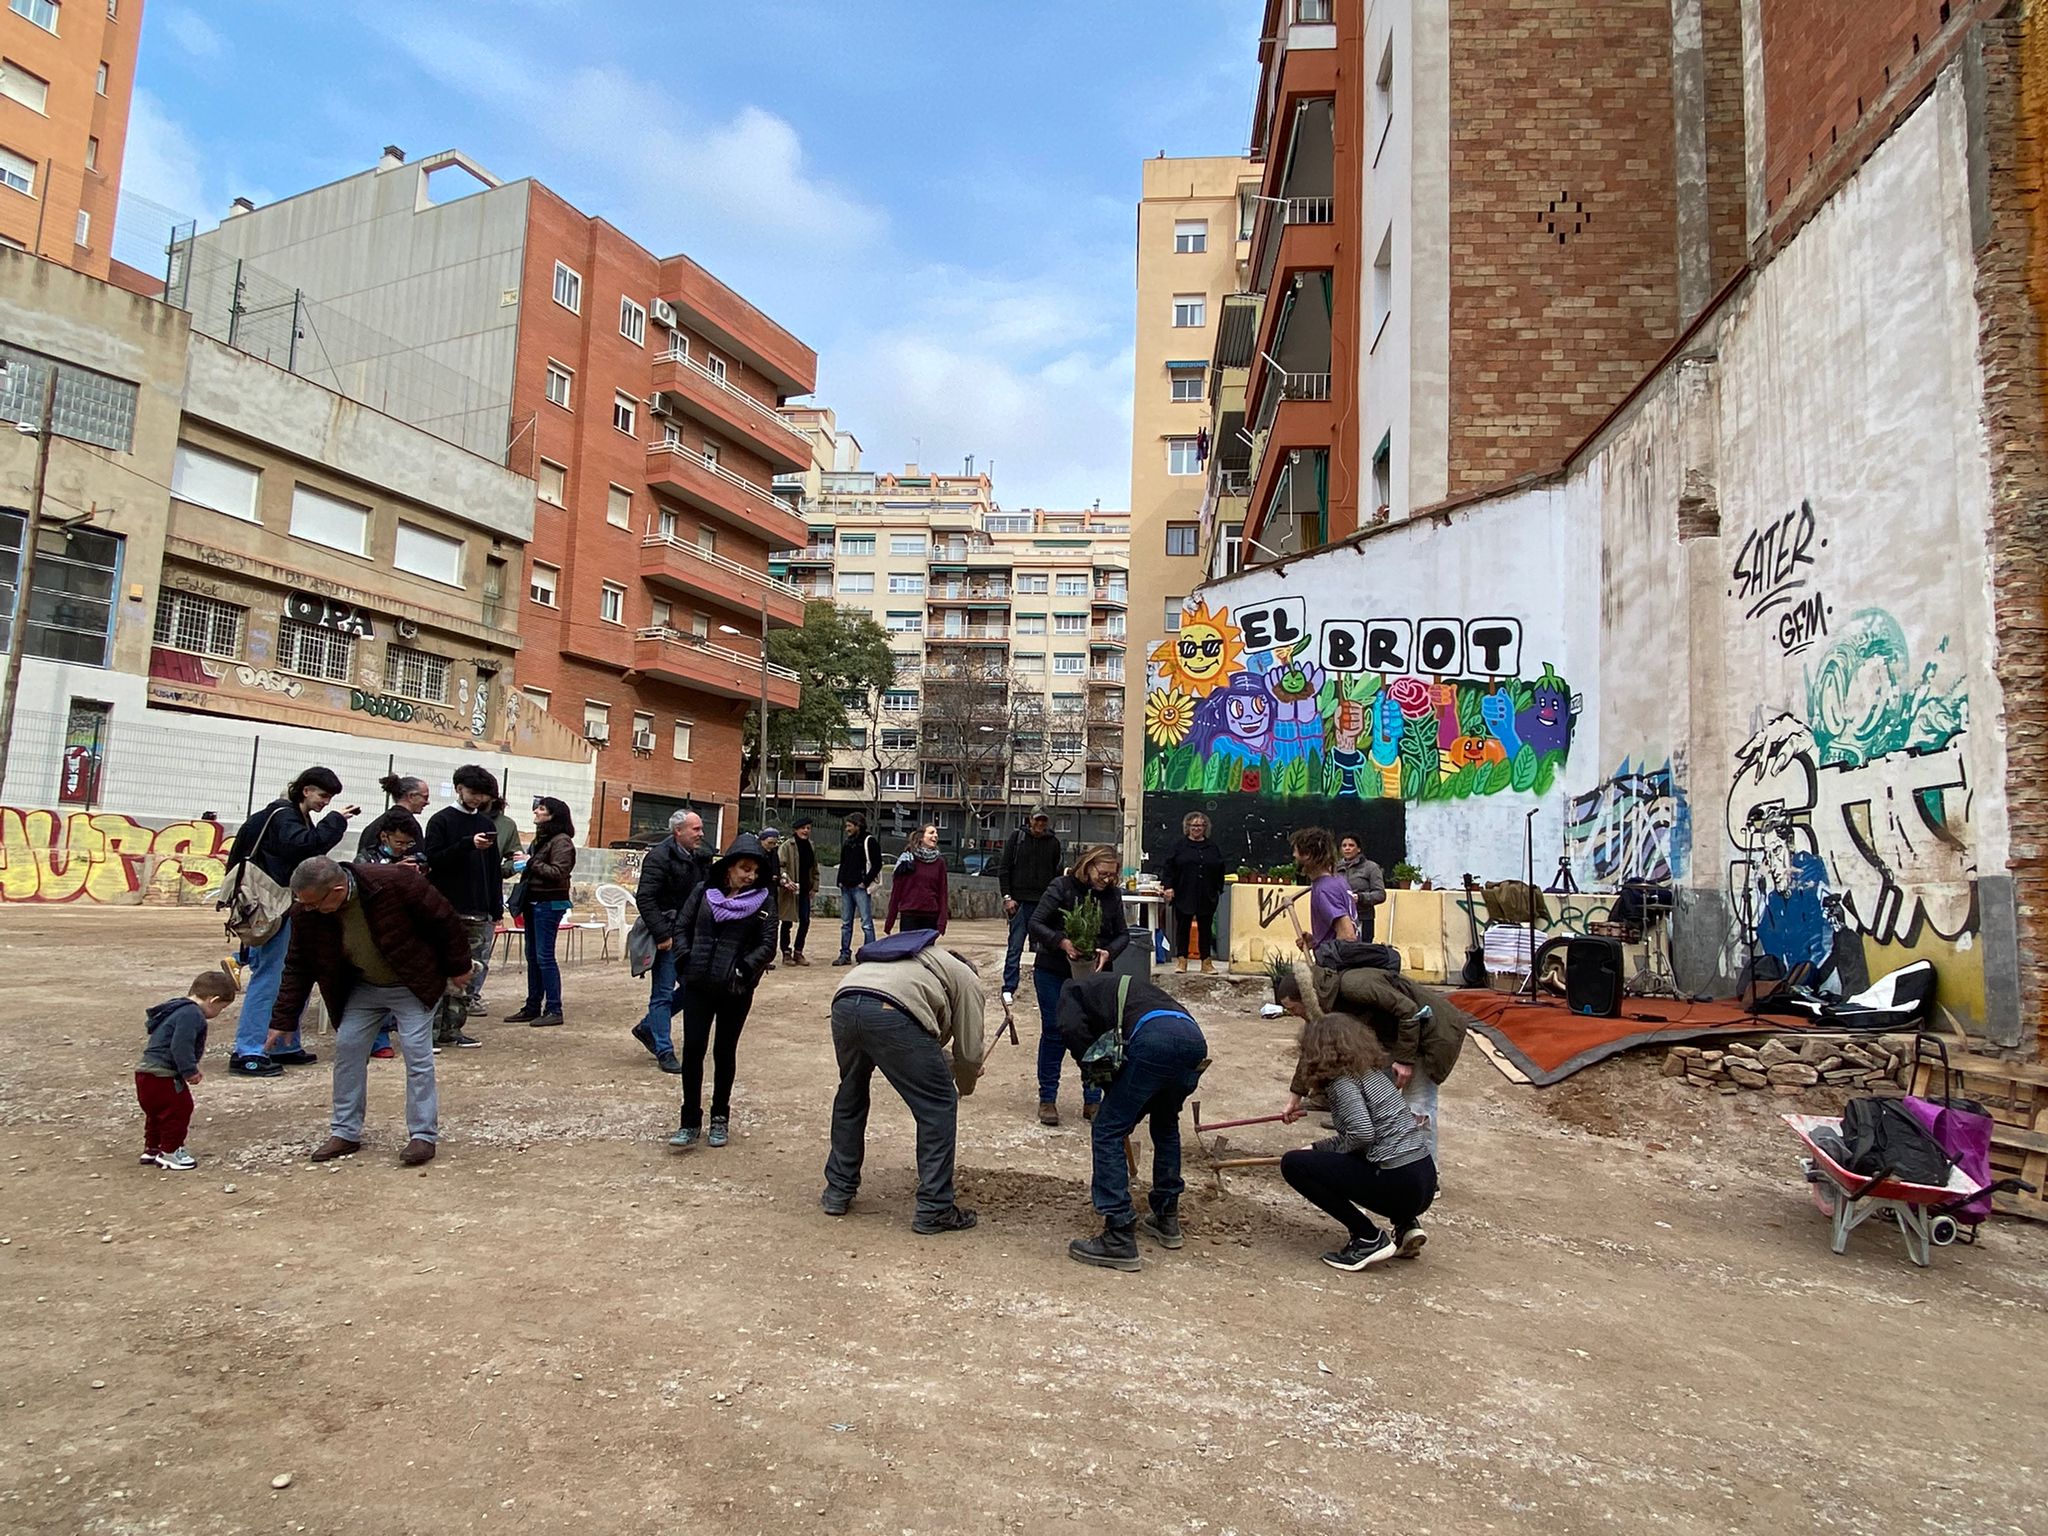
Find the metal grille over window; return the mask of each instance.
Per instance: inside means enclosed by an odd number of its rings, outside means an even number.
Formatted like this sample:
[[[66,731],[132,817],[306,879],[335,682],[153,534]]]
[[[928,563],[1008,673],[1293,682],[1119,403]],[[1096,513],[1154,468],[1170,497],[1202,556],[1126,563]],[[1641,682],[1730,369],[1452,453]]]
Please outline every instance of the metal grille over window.
[[[244,608],[212,598],[183,592],[162,592],[156,613],[153,643],[177,650],[231,660],[239,659]]]
[[[386,686],[388,691],[403,697],[430,703],[443,704],[447,702],[448,663],[445,658],[393,645],[387,648]]]
[[[351,682],[353,667],[353,637],[290,620],[282,620],[278,632],[278,666],[283,670],[318,680],[342,683]]]

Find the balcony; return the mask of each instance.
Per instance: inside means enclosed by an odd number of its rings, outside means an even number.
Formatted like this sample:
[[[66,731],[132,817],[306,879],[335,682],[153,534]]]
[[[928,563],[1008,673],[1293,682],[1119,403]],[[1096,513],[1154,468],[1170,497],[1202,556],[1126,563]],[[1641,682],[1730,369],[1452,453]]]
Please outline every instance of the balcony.
[[[831,566],[835,558],[834,545],[826,544],[797,548],[781,549],[771,552],[770,561],[792,567],[809,566]]]
[[[1084,806],[1114,808],[1120,803],[1120,792],[1115,786],[1088,785],[1080,794],[1080,800]]]
[[[1087,725],[1091,731],[1120,731],[1125,723],[1125,716],[1120,708],[1109,708],[1104,705],[1098,705],[1087,712]]]
[[[753,536],[787,548],[808,534],[806,523],[786,503],[721,466],[706,463],[701,453],[675,445],[656,443],[648,446],[645,463],[647,485],[716,517]]]
[[[1093,593],[1093,602],[1095,606],[1123,608],[1128,607],[1128,588],[1121,586],[1097,586]]]
[[[811,442],[793,429],[774,409],[734,386],[696,358],[670,351],[657,356],[653,366],[653,389],[690,417],[740,441],[769,460],[773,472],[804,470],[812,463]]]
[[[1006,584],[991,583],[987,584],[952,584],[942,587],[931,587],[927,593],[927,602],[932,605],[1008,607],[1011,600],[1010,590]]]
[[[1252,160],[1273,164],[1287,159],[1287,110],[1306,96],[1334,96],[1338,82],[1338,29],[1332,18],[1334,7],[1317,5],[1316,0],[1280,0],[1281,20],[1273,35],[1262,40],[1260,50],[1261,73],[1250,139]]]
[[[1126,647],[1126,636],[1124,631],[1098,626],[1090,629],[1090,642],[1092,646],[1111,647],[1121,650]]]
[[[758,700],[762,690],[762,658],[666,627],[649,627],[636,632],[633,645],[633,668],[644,676],[723,697],[750,702]],[[767,697],[771,707],[795,708],[800,699],[800,679],[794,670],[768,663]]]
[[[799,586],[774,579],[721,555],[675,537],[656,533],[642,539],[639,574],[648,583],[679,590],[742,613],[755,614],[765,610],[771,626],[800,627],[803,621],[805,594]]]
[[[1086,679],[1090,688],[1106,687],[1123,688],[1126,680],[1124,672],[1120,669],[1094,668],[1089,671]]]
[[[822,779],[778,779],[771,780],[771,793],[779,798],[786,799],[802,798],[823,799],[826,793],[826,782]]]
[[[1008,625],[987,625],[947,629],[929,632],[925,637],[930,646],[954,645],[991,645],[1002,646],[1008,643],[1010,633]]]
[[[742,358],[773,383],[781,398],[812,393],[816,385],[816,352],[690,259],[680,255],[662,259],[657,295],[675,305],[687,327],[714,344]]]

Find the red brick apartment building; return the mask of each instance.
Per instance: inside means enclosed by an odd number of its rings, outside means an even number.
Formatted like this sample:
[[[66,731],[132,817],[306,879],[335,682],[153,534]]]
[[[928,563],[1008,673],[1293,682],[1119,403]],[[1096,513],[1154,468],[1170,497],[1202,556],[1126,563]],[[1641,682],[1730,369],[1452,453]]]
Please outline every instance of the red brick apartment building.
[[[805,543],[805,522],[770,490],[773,476],[809,466],[811,446],[776,413],[778,405],[815,388],[815,353],[684,255],[659,257],[603,219],[585,214],[536,180],[501,182],[453,151],[410,164],[393,148],[376,169],[229,219],[195,243],[195,270],[253,272],[363,324],[362,358],[335,364],[344,387],[534,478],[536,529],[526,554],[520,682],[531,703],[584,733],[596,754],[597,795],[586,830],[593,843],[660,835],[671,811],[688,805],[726,836],[736,827],[743,719],[763,690],[763,627],[801,625],[802,596],[768,573],[768,551]],[[767,669],[769,706],[794,707],[799,693],[794,673]]]

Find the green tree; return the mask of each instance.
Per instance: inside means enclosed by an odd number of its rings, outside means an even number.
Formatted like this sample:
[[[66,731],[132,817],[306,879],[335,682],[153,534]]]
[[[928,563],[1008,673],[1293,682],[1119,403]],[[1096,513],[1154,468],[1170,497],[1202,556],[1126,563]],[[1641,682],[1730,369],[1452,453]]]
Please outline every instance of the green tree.
[[[885,630],[867,615],[821,600],[807,603],[802,628],[772,630],[766,648],[771,662],[796,670],[801,681],[800,701],[794,709],[770,709],[768,726],[770,765],[786,763],[795,741],[816,742],[828,751],[847,743],[850,698],[865,715],[867,699],[894,681],[894,661]],[[743,794],[753,794],[761,771],[758,707],[746,717],[742,767]]]

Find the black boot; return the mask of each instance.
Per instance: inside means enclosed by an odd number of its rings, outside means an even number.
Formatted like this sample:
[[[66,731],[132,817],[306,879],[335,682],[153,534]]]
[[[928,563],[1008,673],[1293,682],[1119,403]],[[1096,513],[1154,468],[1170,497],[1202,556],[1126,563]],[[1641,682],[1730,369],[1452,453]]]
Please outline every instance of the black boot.
[[[1106,1222],[1102,1233],[1095,1238],[1074,1240],[1069,1246],[1069,1254],[1072,1259],[1085,1264],[1127,1271],[1137,1271],[1143,1268],[1135,1239],[1135,1223],[1119,1224]]]
[[[1170,1206],[1163,1210],[1150,1212],[1139,1220],[1138,1229],[1167,1249],[1180,1249],[1184,1243],[1184,1237],[1177,1213],[1177,1208]]]

